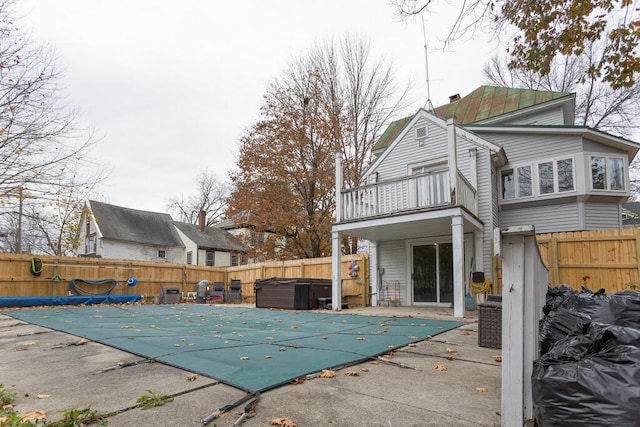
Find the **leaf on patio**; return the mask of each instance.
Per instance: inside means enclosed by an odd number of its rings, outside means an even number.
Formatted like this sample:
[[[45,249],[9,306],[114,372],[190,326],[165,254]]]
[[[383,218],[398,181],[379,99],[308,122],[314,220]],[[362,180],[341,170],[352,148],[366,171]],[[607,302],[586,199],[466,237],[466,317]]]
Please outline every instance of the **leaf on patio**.
[[[286,348],[285,347],[281,347],[280,346],[279,351],[282,352],[286,351]]]
[[[247,356],[242,356],[244,357],[240,357],[240,360],[247,360],[251,359]]]
[[[369,372],[369,369],[365,367],[364,367],[360,369],[362,370],[361,371],[365,372]]]
[[[192,373],[187,376],[187,380],[190,381],[195,381],[198,377],[198,375]]]
[[[281,427],[296,427],[297,425],[294,421],[286,417],[281,417],[283,418],[278,418],[270,420],[270,425],[273,425]]]
[[[417,339],[420,337],[411,335],[407,337],[410,339]]]
[[[321,336],[321,339],[325,340],[329,338],[326,336]]]
[[[446,371],[448,368],[444,365],[440,364],[436,364],[438,365],[435,365],[434,369],[438,370],[439,371]]]
[[[379,363],[378,361],[374,360],[370,362],[371,364],[378,365]]]
[[[290,380],[290,384],[294,385],[298,385],[304,383],[305,381],[305,380],[301,378],[297,378],[291,381]]]
[[[447,356],[446,359],[452,361],[457,359],[453,356]]]
[[[411,347],[417,347],[417,344],[413,343],[410,343],[406,346]]]
[[[80,339],[80,340],[76,342],[76,345],[83,345],[91,341],[87,340],[89,339],[84,338]]]
[[[345,374],[347,376],[359,376],[359,375],[358,371],[352,370],[348,371],[346,371]]]
[[[391,360],[382,356],[378,356],[378,359],[384,362],[388,362]]]
[[[32,411],[34,412],[29,412],[24,414],[21,418],[21,422],[24,423],[33,421],[42,420],[46,419],[46,412],[44,411]]]
[[[331,378],[335,377],[336,373],[335,371],[331,370],[322,370],[322,371],[318,376],[318,377],[323,378]]]
[[[476,390],[477,392],[481,392],[484,393],[488,392],[488,389],[484,387],[477,387]]]
[[[457,355],[458,354],[459,354],[458,350],[447,347],[446,350],[446,352]]]
[[[357,337],[356,340],[362,340],[360,341],[365,340],[367,339],[364,337]]]
[[[266,359],[270,359],[273,357],[269,355],[265,355],[264,358]]]
[[[133,329],[133,326],[129,325],[126,325],[121,327],[124,329]]]
[[[500,355],[493,355],[492,358],[497,362],[502,362],[502,356]]]
[[[467,336],[471,334],[467,331],[463,331],[461,334],[465,336]]]
[[[44,399],[50,397],[50,395],[46,394],[38,394],[36,397],[40,399]]]

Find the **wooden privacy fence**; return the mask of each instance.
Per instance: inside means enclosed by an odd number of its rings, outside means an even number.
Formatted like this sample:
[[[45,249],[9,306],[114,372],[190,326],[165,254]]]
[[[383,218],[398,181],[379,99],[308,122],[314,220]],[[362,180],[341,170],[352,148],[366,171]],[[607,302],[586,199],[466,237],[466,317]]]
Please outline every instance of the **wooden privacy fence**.
[[[160,295],[160,288],[170,286],[179,287],[182,293],[197,291],[197,283],[203,279],[211,282],[220,281],[228,284],[233,279],[241,279],[244,302],[255,302],[254,282],[258,279],[274,277],[295,278],[331,278],[331,257],[321,258],[259,263],[233,267],[211,267],[166,263],[111,259],[37,256],[43,263],[41,275],[34,275],[31,268],[33,255],[5,254],[0,253],[0,296],[60,296],[68,294],[69,280],[77,278],[93,281],[111,279],[117,280],[118,284],[112,293],[123,294],[141,294],[148,300]],[[366,291],[369,285],[368,268],[368,253],[342,256],[343,293],[345,302],[362,305],[368,302],[369,295]],[[89,292],[100,292],[106,289],[107,285],[93,285],[80,282],[80,287]],[[354,260],[360,267],[357,278],[349,277],[349,266]],[[130,278],[135,278],[136,286],[129,286],[128,282]]]
[[[640,228],[619,229],[545,234],[537,234],[537,240],[542,258],[549,271],[549,283],[553,286],[560,284],[567,284],[575,289],[579,289],[584,286],[594,291],[604,288],[607,293],[612,293],[626,289],[640,283],[640,265],[638,257],[640,242]]]

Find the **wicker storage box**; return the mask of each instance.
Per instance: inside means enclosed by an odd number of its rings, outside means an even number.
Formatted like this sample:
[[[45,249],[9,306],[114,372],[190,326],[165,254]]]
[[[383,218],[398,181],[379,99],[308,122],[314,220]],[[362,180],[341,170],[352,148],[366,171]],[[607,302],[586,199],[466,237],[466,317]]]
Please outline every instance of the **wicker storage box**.
[[[478,346],[483,347],[496,348],[501,349],[502,321],[502,301],[488,301],[479,305],[478,320]]]

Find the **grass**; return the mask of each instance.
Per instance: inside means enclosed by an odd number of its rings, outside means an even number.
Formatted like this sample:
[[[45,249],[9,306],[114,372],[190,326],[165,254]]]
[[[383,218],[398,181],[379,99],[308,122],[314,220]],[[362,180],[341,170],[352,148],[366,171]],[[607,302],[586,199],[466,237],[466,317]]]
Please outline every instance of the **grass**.
[[[140,396],[136,401],[142,409],[148,409],[153,407],[165,405],[164,404],[169,401],[173,401],[174,397],[170,395],[156,394],[151,390],[147,390],[147,394]]]

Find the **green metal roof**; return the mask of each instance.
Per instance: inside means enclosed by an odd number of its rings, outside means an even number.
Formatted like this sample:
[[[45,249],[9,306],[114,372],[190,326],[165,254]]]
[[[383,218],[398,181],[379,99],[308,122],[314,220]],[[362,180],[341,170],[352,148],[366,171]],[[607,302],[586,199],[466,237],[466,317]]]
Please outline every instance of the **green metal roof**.
[[[484,85],[459,100],[435,108],[435,115],[445,118],[456,117],[456,124],[471,124],[491,118],[571,95],[572,93],[566,92],[543,91],[528,89],[508,88]],[[391,123],[373,147],[373,151],[384,149],[391,143],[413,116],[409,116]]]
[[[372,150],[375,152],[376,150],[386,148],[391,141],[397,136],[404,127],[414,116],[410,116],[399,120],[394,121],[390,124],[374,146]]]
[[[474,123],[526,108],[571,95],[567,92],[541,91],[537,90],[497,87],[493,86],[481,86],[466,96],[458,100],[436,108],[434,113],[445,118],[456,117],[456,124],[469,124]]]

